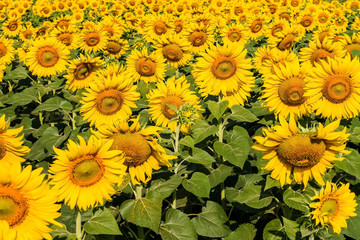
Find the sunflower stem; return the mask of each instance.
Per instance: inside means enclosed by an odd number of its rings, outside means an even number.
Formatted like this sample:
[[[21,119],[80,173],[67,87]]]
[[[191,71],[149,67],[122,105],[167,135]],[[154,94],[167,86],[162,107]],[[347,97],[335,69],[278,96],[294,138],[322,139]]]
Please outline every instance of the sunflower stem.
[[[141,199],[142,197],[142,186],[140,185],[136,185],[136,199]]]
[[[81,240],[82,238],[81,220],[81,212],[77,207],[76,209],[76,236],[77,240]]]
[[[176,127],[175,137],[175,141],[174,152],[177,153],[178,153],[179,147],[179,142],[180,130],[180,126],[178,123]]]
[[[220,190],[221,198],[221,203],[222,207],[226,212],[226,202],[225,187],[224,182],[221,182],[220,184],[221,192]],[[224,121],[225,122],[220,123],[218,132],[218,136],[219,142],[223,142],[223,137],[224,127],[227,122],[226,118]],[[220,156],[220,163],[224,162],[223,161],[222,156]]]

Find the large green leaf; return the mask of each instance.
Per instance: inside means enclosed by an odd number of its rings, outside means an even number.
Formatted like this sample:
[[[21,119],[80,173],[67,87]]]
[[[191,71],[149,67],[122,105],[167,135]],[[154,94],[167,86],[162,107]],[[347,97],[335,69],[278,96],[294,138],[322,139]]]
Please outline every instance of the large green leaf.
[[[27,74],[29,71],[23,66],[18,66],[18,67],[11,71],[6,74],[3,78],[3,80],[17,80],[26,79],[28,77]]]
[[[217,141],[214,144],[214,149],[218,154],[222,156],[228,161],[232,164],[241,168],[243,168],[244,164],[247,159],[249,152],[249,145],[247,139],[243,138],[237,142],[231,142],[228,144]]]
[[[33,101],[36,101],[37,99],[37,90],[33,87],[29,87],[31,88],[26,88],[26,89],[19,93],[16,93],[6,100],[5,103],[14,105],[15,106],[19,106],[25,105]]]
[[[190,136],[186,136],[180,140],[179,143],[179,144],[192,148],[194,148],[194,144],[195,146],[193,138]]]
[[[341,161],[337,161],[335,162],[335,166],[354,176],[358,178],[360,178],[360,163],[359,158],[360,160],[360,156],[359,152],[354,149],[348,149],[352,151],[351,152],[350,154],[344,156],[345,159]]]
[[[282,231],[283,228],[280,220],[276,218],[269,222],[267,224],[264,229],[263,234],[263,239],[270,240],[277,240],[286,239],[285,235]]]
[[[237,202],[242,204],[246,204],[248,206],[256,209],[260,209],[265,207],[269,205],[272,201],[272,197],[270,196],[261,196],[262,192],[261,190],[262,186],[258,185],[254,185],[250,184],[245,187],[239,191],[233,188],[226,188],[226,198],[231,202]]]
[[[215,162],[214,158],[208,153],[206,151],[199,148],[195,148],[194,147],[192,156],[187,157],[186,160],[189,162],[201,164],[207,166],[205,165],[210,165],[214,162]]]
[[[203,207],[202,212],[196,217],[191,220],[195,227],[197,233],[202,236],[213,237],[222,237],[227,236],[230,232],[229,226],[223,224],[229,220],[226,214],[220,205],[211,201],[206,202],[206,207]]]
[[[210,192],[211,188],[210,180],[209,180],[208,176],[200,172],[195,172],[190,179],[185,179],[182,184],[185,189],[190,192],[199,197],[209,197]]]
[[[194,225],[192,223],[186,214],[176,209],[169,209],[166,214],[165,218],[165,222],[160,225],[159,233],[164,240],[196,240],[197,236]]]
[[[109,209],[105,208],[103,210],[99,209],[95,212],[95,214],[83,225],[84,229],[87,233],[97,235],[101,234],[122,235],[119,229],[117,222],[112,214]]]
[[[219,120],[226,110],[229,104],[229,101],[225,100],[226,101],[217,102],[211,101],[207,101],[207,104],[210,111],[217,120]]]
[[[202,141],[206,138],[210,136],[218,131],[218,127],[213,125],[210,125],[205,121],[201,119],[198,119],[194,124],[192,128],[192,133],[194,140],[194,144],[198,143]]]
[[[309,202],[306,197],[302,194],[289,188],[283,193],[283,200],[285,203],[287,205],[292,208],[294,208],[303,212],[306,214],[310,213],[309,212],[309,208],[308,206]]]
[[[54,111],[60,108],[68,112],[68,111],[72,110],[72,104],[67,101],[59,97],[53,97],[40,104],[38,107],[34,109],[32,113],[37,113],[40,111]]]
[[[296,233],[299,232],[299,224],[296,222],[291,220],[284,217],[283,218],[282,216],[285,229],[286,234],[289,239],[294,240],[296,239]]]
[[[232,114],[230,115],[230,119],[240,122],[254,122],[258,120],[258,118],[250,111],[239,105],[233,105],[231,109],[232,110]]]
[[[183,180],[183,178],[176,174],[171,177],[171,178],[167,180],[163,179],[155,180],[151,182],[151,188],[150,186],[149,191],[147,194],[148,198],[154,196],[154,198],[160,197],[159,198],[163,199],[171,195],[172,192],[180,185]]]
[[[221,164],[218,168],[212,171],[210,175],[208,175],[210,182],[212,188],[225,181],[227,177],[231,175],[233,169],[234,168],[223,164]]]
[[[236,230],[237,231],[232,232],[229,236],[226,237],[222,240],[252,240],[255,238],[257,230],[253,224],[247,223],[248,224],[243,224],[239,226]]]
[[[123,202],[120,208],[120,212],[122,216],[125,220],[135,224],[142,227],[146,227],[152,230],[157,233],[159,228],[161,217],[162,200],[155,198],[149,198],[145,197],[145,198],[127,200]]]

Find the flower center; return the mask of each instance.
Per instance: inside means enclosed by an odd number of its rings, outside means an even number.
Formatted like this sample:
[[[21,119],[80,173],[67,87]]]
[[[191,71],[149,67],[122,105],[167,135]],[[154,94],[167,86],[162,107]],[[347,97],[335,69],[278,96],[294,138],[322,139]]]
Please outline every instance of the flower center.
[[[297,0],[293,0],[292,2],[291,0],[291,4],[293,7],[297,7],[299,4],[299,2]]]
[[[73,183],[79,186],[83,187],[87,187],[93,185],[99,181],[103,175],[103,174],[105,170],[101,160],[96,157],[92,155],[86,155],[79,158],[72,162],[72,164],[70,168],[71,170],[70,178]]]
[[[300,105],[305,102],[306,98],[303,97],[304,92],[304,88],[305,86],[303,81],[299,79],[295,78],[291,78],[286,80],[281,83],[278,90],[279,96],[283,103],[287,105],[293,106],[297,106]]]
[[[296,37],[295,35],[290,33],[291,34],[288,34],[278,43],[277,48],[282,51],[289,49],[292,47]]]
[[[319,38],[320,42],[323,42],[325,38],[326,37],[330,35],[331,34],[327,31],[323,32],[322,31],[319,35]]]
[[[313,21],[313,20],[311,16],[306,16],[302,19],[301,24],[302,26],[307,27],[311,25]]]
[[[114,89],[109,89],[111,90],[106,90],[102,92],[97,96],[96,101],[96,106],[99,112],[100,112],[105,115],[110,115],[114,114],[120,110],[123,102],[121,93],[118,91]]]
[[[338,204],[336,199],[328,198],[324,200],[320,208],[320,213],[321,213],[320,217],[328,216],[326,217],[331,218],[337,214],[338,210]]]
[[[175,22],[174,26],[175,24],[175,31],[176,33],[180,33],[181,32],[183,28],[183,24],[180,22]]]
[[[31,39],[31,37],[33,33],[31,30],[26,30],[22,33],[25,39]]]
[[[2,43],[0,43],[0,57],[2,57],[6,55],[7,51],[7,50],[6,46]]]
[[[196,31],[194,32],[190,35],[189,39],[192,45],[197,47],[202,45],[206,42],[207,38],[207,34],[204,32],[200,31]]]
[[[351,94],[352,90],[351,80],[349,76],[341,74],[335,74],[337,75],[330,76],[326,81],[322,90],[322,93],[325,98],[329,101],[333,103],[341,103],[345,101]]]
[[[320,23],[326,23],[328,19],[328,16],[326,15],[319,14],[319,15],[318,19]]]
[[[18,190],[8,186],[4,186],[0,185],[0,220],[4,220],[7,221],[10,227],[13,227],[23,222],[24,221],[28,211],[28,205],[26,201],[22,195]]]
[[[83,80],[85,79],[92,73],[93,67],[91,63],[80,63],[76,68],[74,74],[76,80]]]
[[[18,27],[18,23],[15,21],[13,21],[9,23],[8,28],[10,31],[15,31]]]
[[[171,109],[168,105],[170,105],[175,106],[178,110],[180,106],[184,104],[183,100],[180,97],[176,96],[168,96],[164,98],[161,103],[161,110],[164,115],[167,119],[171,119],[176,117],[176,115],[175,111]]]
[[[308,135],[302,134],[297,134],[285,140],[278,146],[277,151],[280,160],[286,162],[295,167],[311,167],[317,164],[321,159],[326,149],[326,144],[322,140],[316,139],[311,139]]]
[[[112,27],[108,26],[106,27],[104,27],[103,30],[109,33],[109,37],[112,37],[114,34],[114,29]]]
[[[221,79],[226,79],[230,77],[235,73],[236,69],[236,64],[233,58],[224,56],[221,56],[217,58],[212,65],[211,69],[213,74],[218,78]]]
[[[160,21],[159,21],[155,23],[153,28],[155,33],[158,35],[161,35],[166,33],[167,31],[167,27],[164,22]]]
[[[37,55],[37,60],[40,65],[44,67],[52,67],[58,62],[59,58],[57,51],[54,48],[50,47],[43,47],[39,49]]]
[[[139,74],[143,76],[151,76],[155,74],[156,67],[156,63],[153,61],[149,59],[144,58],[140,58],[136,63],[136,69]]]
[[[239,30],[231,30],[228,34],[228,39],[233,42],[239,41],[241,38],[241,32],[240,34]]]
[[[351,57],[355,57],[352,52],[354,51],[352,50],[360,50],[360,44],[358,43],[353,43],[348,45],[344,48],[353,56]],[[0,57],[1,55],[1,44],[0,46]]]
[[[96,33],[88,33],[90,34],[86,35],[85,41],[88,46],[93,46],[97,45],[100,41],[100,38],[98,34]]]
[[[271,31],[271,35],[275,37],[277,37],[279,32],[281,32],[283,30],[283,26],[281,25],[277,25],[273,27]]]
[[[177,61],[181,60],[183,56],[183,52],[181,48],[176,44],[170,44],[163,47],[162,52],[165,57],[166,58],[172,61]]]
[[[314,62],[320,63],[320,60],[323,59],[327,61],[327,58],[330,57],[332,58],[333,56],[333,54],[324,49],[317,49],[312,55],[310,60],[313,65],[314,65]]]
[[[263,23],[261,21],[255,20],[252,24],[250,28],[250,30],[254,33],[255,33],[259,32],[262,28]]]
[[[58,37],[59,41],[60,41],[67,46],[71,45],[73,38],[73,36],[71,34],[67,33],[62,33],[64,34],[60,34]]]
[[[107,47],[108,52],[112,54],[116,54],[120,52],[121,50],[121,45],[118,43],[114,41],[110,41],[112,42],[108,42]]]
[[[142,135],[138,133],[133,133],[127,132],[125,133],[120,133],[113,136],[114,141],[112,145],[111,150],[122,150],[125,154],[125,160],[124,165],[137,166],[141,164],[147,160],[150,156],[152,151],[150,146],[146,139]]]

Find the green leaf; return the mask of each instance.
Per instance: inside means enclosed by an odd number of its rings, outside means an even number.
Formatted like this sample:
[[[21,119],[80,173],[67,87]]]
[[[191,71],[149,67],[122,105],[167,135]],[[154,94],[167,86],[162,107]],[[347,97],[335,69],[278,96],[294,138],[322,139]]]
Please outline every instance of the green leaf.
[[[195,228],[190,220],[186,214],[176,209],[169,209],[166,214],[165,219],[165,223],[160,224],[160,228],[159,232],[163,240],[195,240],[197,239],[197,235],[195,229]]]
[[[72,104],[67,101],[59,97],[53,97],[40,104],[37,108],[34,109],[32,113],[37,113],[40,111],[54,111],[60,108],[65,109],[63,110],[68,111],[72,110]]]
[[[258,101],[254,103],[251,103],[252,106],[251,109],[250,109],[253,114],[257,117],[266,115],[271,114],[271,113],[267,107],[261,106],[263,101]]]
[[[18,66],[18,67],[11,71],[6,74],[3,78],[5,80],[18,80],[25,79],[29,76],[27,76],[28,70],[23,66]]]
[[[194,144],[195,146],[193,138],[189,136],[186,136],[180,140],[179,143],[179,144],[192,148],[194,148]]]
[[[64,130],[63,136],[58,133],[58,129],[55,127],[49,127],[43,132],[41,137],[39,140],[39,142],[48,152],[53,153],[54,153],[53,148],[53,146],[57,147],[61,146],[59,145],[64,142],[69,136],[71,132],[71,129],[68,125]]]
[[[351,131],[351,135],[349,136],[349,140],[354,143],[360,143],[360,127],[356,127]]]
[[[146,197],[144,198],[127,200],[123,202],[120,208],[120,212],[123,218],[127,221],[142,227],[146,227],[149,228],[155,232],[158,233],[161,217],[162,200],[160,199]]]
[[[353,49],[351,53],[353,59],[355,56],[360,56],[360,50],[356,49]]]
[[[161,179],[155,180],[151,182],[151,188],[150,186],[149,191],[147,194],[148,198],[154,196],[154,199],[158,197],[162,199],[166,198],[171,195],[172,192],[180,185],[183,180],[183,178],[176,174],[172,176],[171,177],[171,178],[167,180]]]
[[[246,204],[248,206],[252,208],[259,209],[263,208],[269,205],[272,201],[272,197],[270,196],[261,196],[262,192],[261,190],[262,186],[258,185],[254,185],[250,184],[252,185],[248,185],[242,189],[240,191],[232,188],[226,188],[226,196],[230,202],[237,202],[242,204]]]
[[[283,228],[280,220],[276,218],[269,222],[267,224],[264,229],[263,234],[263,239],[270,240],[278,240],[285,239],[284,233],[282,232],[282,228]]]
[[[282,217],[285,229],[285,231],[287,235],[290,240],[295,240],[296,238],[296,234],[299,230],[299,224],[296,222],[288,219],[284,217]]]
[[[232,164],[241,168],[243,168],[244,164],[248,157],[249,151],[249,145],[247,139],[243,137],[240,141],[240,139],[236,142],[231,142],[227,144],[217,141],[214,144],[214,148],[215,152],[222,156],[228,161]]]
[[[194,139],[194,142],[195,144],[200,142],[204,140],[204,139],[217,132],[218,128],[217,126],[211,125],[210,125],[205,121],[201,119],[198,119],[194,124],[192,128],[192,135]]]
[[[269,176],[271,175],[267,175],[266,182],[264,190],[265,192],[268,189],[275,187],[280,188],[280,184],[279,180],[274,180],[274,179]]]
[[[257,229],[256,230],[255,226],[249,223],[248,223],[240,225],[234,232],[233,232],[228,236],[223,239],[224,240],[252,240],[255,238]]]
[[[204,165],[210,165],[214,162],[215,162],[214,158],[208,153],[205,151],[199,148],[194,148],[193,153],[193,155],[185,159],[189,162],[196,163]]]
[[[219,102],[210,101],[207,101],[208,107],[210,111],[217,120],[219,120],[226,110],[229,104],[229,101],[227,100]]]
[[[360,156],[359,152],[354,149],[347,149],[352,151],[351,152],[351,153],[347,155],[344,155],[344,160],[335,162],[335,166],[341,169],[349,174],[354,176],[358,178],[360,178],[360,163],[359,158],[360,160]]]
[[[15,106],[22,106],[27,104],[33,101],[36,101],[37,99],[37,90],[33,87],[29,87],[31,88],[26,88],[26,89],[19,93],[16,93],[9,98],[4,102],[7,104],[11,104]]]
[[[240,122],[254,122],[258,120],[259,120],[252,112],[239,105],[233,105],[231,109],[232,110],[232,114],[230,115],[230,119]]]
[[[191,179],[185,179],[182,184],[185,189],[190,192],[199,197],[209,197],[210,192],[211,188],[210,180],[209,180],[208,176],[200,172],[196,172],[192,175]]]
[[[206,206],[202,208],[202,212],[196,217],[191,220],[195,227],[197,233],[202,236],[211,237],[223,237],[229,234],[231,229],[227,226],[223,224],[229,220],[226,214],[220,205],[216,203],[211,201],[207,201]]]
[[[87,233],[96,235],[101,234],[122,235],[119,229],[117,222],[109,209],[105,208],[103,209],[105,210],[98,209],[95,213],[84,225],[84,229]]]
[[[346,229],[342,229],[342,233],[354,239],[360,239],[360,233],[359,229],[360,223],[360,209],[359,205],[357,205],[355,213],[358,215],[350,218],[346,220],[347,226],[347,228]],[[359,204],[360,202],[360,198],[358,195],[355,200]]]
[[[309,213],[309,209],[308,205],[309,203],[305,196],[302,194],[289,188],[283,193],[283,200],[285,203],[287,205],[292,208],[294,208],[303,212],[307,214]]]
[[[210,184],[212,188],[225,181],[227,177],[231,175],[233,169],[234,168],[223,164],[221,164],[218,168],[212,171],[210,175],[208,175],[210,182]]]

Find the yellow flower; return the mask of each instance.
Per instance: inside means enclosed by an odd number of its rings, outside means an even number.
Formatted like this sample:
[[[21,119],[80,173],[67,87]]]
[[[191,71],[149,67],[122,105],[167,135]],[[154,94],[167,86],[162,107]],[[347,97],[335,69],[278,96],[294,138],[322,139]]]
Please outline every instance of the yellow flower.
[[[13,40],[2,37],[0,39],[0,65],[6,65],[10,63],[11,63],[14,58],[14,55],[15,51],[13,47]]]
[[[30,152],[30,148],[22,145],[22,141],[23,135],[19,136],[20,132],[22,131],[23,127],[13,129],[9,129],[10,122],[6,123],[5,119],[5,115],[0,116],[0,164],[5,162],[11,164],[16,163],[20,163],[26,161],[22,157],[26,155]]]
[[[69,139],[67,146],[67,150],[63,150],[53,147],[56,154],[54,163],[50,167],[49,171],[52,175],[50,176],[54,191],[58,193],[60,201],[64,200],[67,205],[72,209],[76,206],[80,209],[86,210],[99,204],[103,204],[104,199],[111,200],[111,194],[116,194],[113,184],[121,184],[122,178],[126,170],[122,163],[125,159],[121,151],[110,150],[113,141],[104,139],[100,140],[92,135],[87,142],[80,136],[78,136],[80,143],[79,145]]]
[[[119,120],[126,120],[132,113],[131,108],[135,108],[137,107],[135,103],[140,97],[140,93],[136,92],[136,87],[130,78],[126,78],[123,73],[119,75],[107,76],[106,78],[103,76],[99,76],[94,83],[91,83],[89,88],[87,88],[80,103],[82,104],[80,111],[81,114],[85,120],[89,121],[91,126],[95,125],[97,127],[103,124],[111,124]]]
[[[183,29],[183,35],[186,40],[190,43],[190,51],[195,54],[198,53],[204,52],[207,48],[213,44],[215,40],[214,37],[213,32],[213,28],[209,27],[209,26],[202,23],[199,24],[195,23],[190,23],[184,31]]]
[[[311,71],[309,76],[305,78],[306,86],[306,91],[304,95],[306,97],[310,97],[309,103],[313,105],[313,109],[317,115],[328,118],[346,118],[346,119],[355,117],[359,115],[360,107],[360,97],[359,93],[360,83],[360,77],[359,73],[360,65],[358,58],[350,59],[352,58],[348,55],[344,58],[334,58],[336,59],[327,58],[328,62],[323,60],[320,64],[315,63],[315,68]]]
[[[349,183],[345,184],[345,185],[341,183],[340,189],[335,184],[327,181],[325,189],[321,190],[319,195],[313,196],[312,201],[317,199],[320,201],[311,204],[310,207],[316,209],[310,213],[313,215],[312,219],[315,219],[317,226],[320,222],[322,226],[330,225],[332,229],[335,233],[340,234],[342,228],[347,228],[346,220],[353,216],[357,215],[355,212],[355,207],[358,205],[355,200],[355,193],[351,192],[349,188]]]
[[[164,166],[171,167],[169,160],[177,158],[175,156],[167,155],[164,148],[157,143],[157,139],[150,135],[154,135],[159,137],[158,131],[162,130],[162,128],[151,126],[140,130],[139,118],[131,120],[131,126],[129,127],[128,121],[122,121],[110,126],[103,126],[99,128],[98,132],[94,132],[94,134],[101,138],[114,139],[110,149],[119,150],[123,151],[125,155],[125,160],[123,164],[128,168],[131,178],[133,184],[140,184],[140,182],[146,183],[152,178],[152,171],[160,169],[160,166]]]
[[[99,51],[101,51],[105,49],[108,41],[108,32],[107,32],[103,30],[98,27],[95,27],[91,29],[86,29],[81,32],[79,37],[78,44],[81,50],[82,50],[87,53],[95,53]]]
[[[283,116],[279,116],[280,125],[276,125],[271,129],[263,129],[263,133],[264,137],[260,136],[253,137],[257,141],[252,148],[263,152],[263,160],[270,160],[264,168],[264,170],[271,171],[271,177],[280,181],[281,187],[286,183],[291,185],[291,174],[293,174],[295,181],[299,184],[304,183],[305,188],[309,180],[313,178],[321,185],[325,184],[321,176],[324,174],[327,168],[332,168],[332,161],[342,161],[344,158],[335,156],[339,153],[347,154],[350,152],[345,149],[349,134],[345,134],[346,128],[339,132],[333,132],[340,125],[340,120],[333,122],[324,127],[320,122],[317,129],[304,130],[302,131],[298,128],[292,115],[291,114],[289,124]]]
[[[28,166],[22,170],[19,162],[9,166],[1,162],[0,167],[0,220],[4,220],[8,222],[9,228],[8,232],[10,237],[16,235],[16,239],[29,240],[52,239],[49,233],[53,230],[48,227],[49,224],[61,225],[54,220],[60,216],[59,212],[61,205],[55,204],[57,200],[57,196],[55,191],[49,188],[47,181],[43,181],[45,175],[40,173],[44,170],[42,168],[38,168],[32,171],[32,167]]]
[[[45,39],[39,39],[32,41],[32,46],[29,51],[26,55],[26,59],[25,63],[29,66],[29,70],[33,72],[31,73],[40,77],[54,76],[63,71],[66,70],[66,66],[70,53],[61,42],[54,38],[47,38]]]

